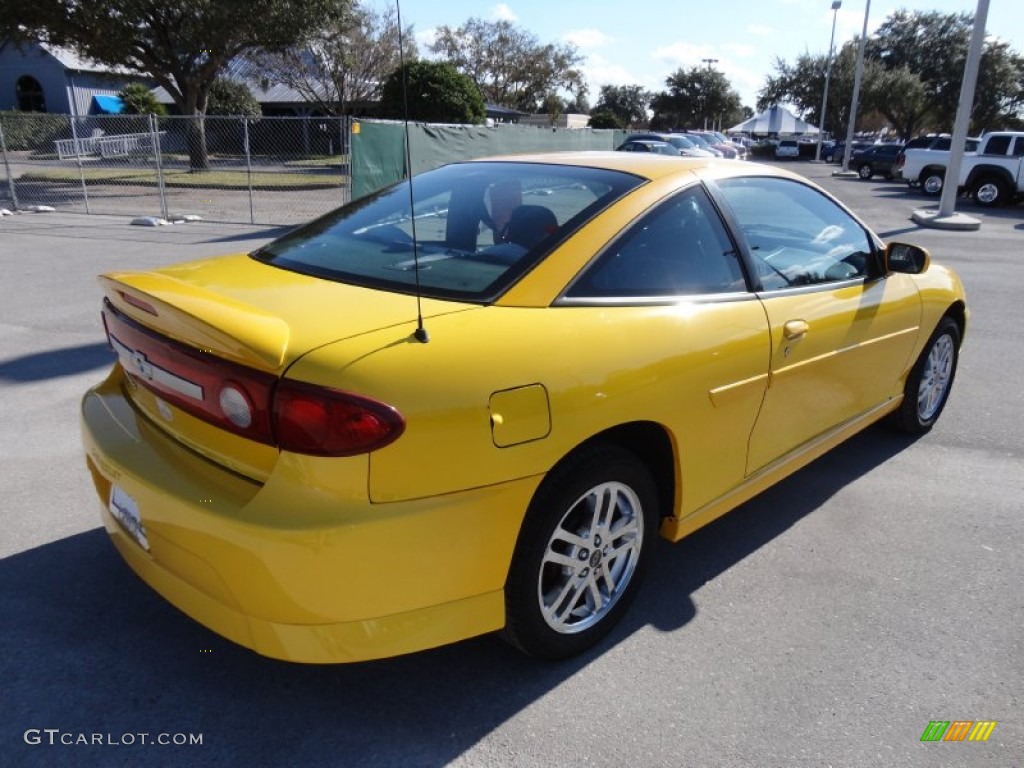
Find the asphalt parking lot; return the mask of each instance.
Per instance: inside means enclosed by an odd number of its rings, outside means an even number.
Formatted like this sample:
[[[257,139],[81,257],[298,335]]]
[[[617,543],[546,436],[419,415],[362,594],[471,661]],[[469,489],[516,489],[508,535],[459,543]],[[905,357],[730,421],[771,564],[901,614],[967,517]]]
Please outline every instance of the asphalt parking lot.
[[[1024,205],[990,211],[960,206],[984,222],[977,233],[921,229],[908,218],[914,209],[936,204],[891,181],[832,178],[834,166],[795,162],[781,164],[824,184],[886,239],[919,243],[961,274],[973,312],[951,401],[935,430],[915,441],[875,426],[794,476],[677,545],[662,542],[642,594],[609,640],[579,659],[557,664],[536,664],[490,636],[411,656],[357,665],[318,667],[272,662],[222,640],[170,607],[130,574],[105,538],[78,441],[77,402],[112,361],[103,339],[95,274],[250,249],[283,230],[200,223],[159,228],[131,227],[127,218],[53,213],[0,217],[0,450],[3,460],[0,556],[0,764],[16,766],[256,766],[301,765],[378,766],[1021,766],[1024,752],[1024,576],[1020,556],[1024,542],[1024,362],[1020,338],[1024,276]],[[933,721],[997,721],[988,742],[921,742],[922,732]]]

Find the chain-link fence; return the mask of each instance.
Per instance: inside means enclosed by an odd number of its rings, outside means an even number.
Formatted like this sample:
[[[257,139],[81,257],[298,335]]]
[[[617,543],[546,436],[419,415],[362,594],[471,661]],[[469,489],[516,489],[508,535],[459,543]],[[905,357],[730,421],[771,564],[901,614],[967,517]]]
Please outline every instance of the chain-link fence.
[[[350,200],[349,153],[349,125],[345,118],[307,117],[273,117],[91,116],[85,117],[32,113],[3,113],[0,117],[0,206],[24,211],[40,205],[75,212],[175,218],[191,214],[212,221],[260,224],[293,224],[305,222]]]

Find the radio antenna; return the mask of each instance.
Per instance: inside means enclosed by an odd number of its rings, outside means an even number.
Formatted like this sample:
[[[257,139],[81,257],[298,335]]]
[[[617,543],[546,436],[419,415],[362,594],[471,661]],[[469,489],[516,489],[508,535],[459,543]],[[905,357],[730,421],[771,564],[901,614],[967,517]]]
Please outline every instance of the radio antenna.
[[[417,234],[410,143],[407,74],[404,56],[404,40],[400,6],[400,2],[396,0],[396,6],[403,105],[405,162],[408,179],[414,271],[417,312],[417,325],[413,338],[422,343],[428,343],[429,335],[424,326],[423,320]]]

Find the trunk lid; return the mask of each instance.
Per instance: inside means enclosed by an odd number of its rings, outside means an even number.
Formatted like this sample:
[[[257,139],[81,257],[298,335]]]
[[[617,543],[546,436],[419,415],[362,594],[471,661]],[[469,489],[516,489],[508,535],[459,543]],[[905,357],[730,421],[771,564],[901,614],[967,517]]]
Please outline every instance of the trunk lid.
[[[269,408],[260,407],[261,398],[272,399],[275,384],[293,361],[319,346],[375,331],[416,323],[416,297],[342,283],[279,269],[243,254],[177,265],[149,272],[110,273],[99,278],[105,294],[104,319],[109,339],[126,374],[125,394],[152,422],[199,454],[251,478],[264,481],[276,462],[278,451],[272,440],[254,439],[247,429],[237,427],[224,416],[236,401],[218,399],[221,383],[240,381],[255,393],[254,423],[269,424]],[[474,305],[425,298],[422,303],[425,318],[471,309]]]

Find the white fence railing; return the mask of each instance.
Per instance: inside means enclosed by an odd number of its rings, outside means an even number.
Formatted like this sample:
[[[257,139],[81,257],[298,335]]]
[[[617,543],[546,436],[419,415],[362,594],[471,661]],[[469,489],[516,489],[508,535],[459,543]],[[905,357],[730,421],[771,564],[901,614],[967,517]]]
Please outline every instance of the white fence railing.
[[[336,117],[204,117],[130,115],[76,117],[41,113],[0,112],[0,207],[17,211],[41,205],[74,212],[152,216],[170,220],[193,214],[209,221],[286,225],[301,224],[350,200],[348,119]]]
[[[85,156],[99,156],[105,158],[117,157],[137,153],[148,153],[153,151],[153,134],[147,132],[73,139],[63,139],[54,141],[58,156],[62,160],[69,160]],[[166,131],[159,131],[160,141],[166,136]]]

